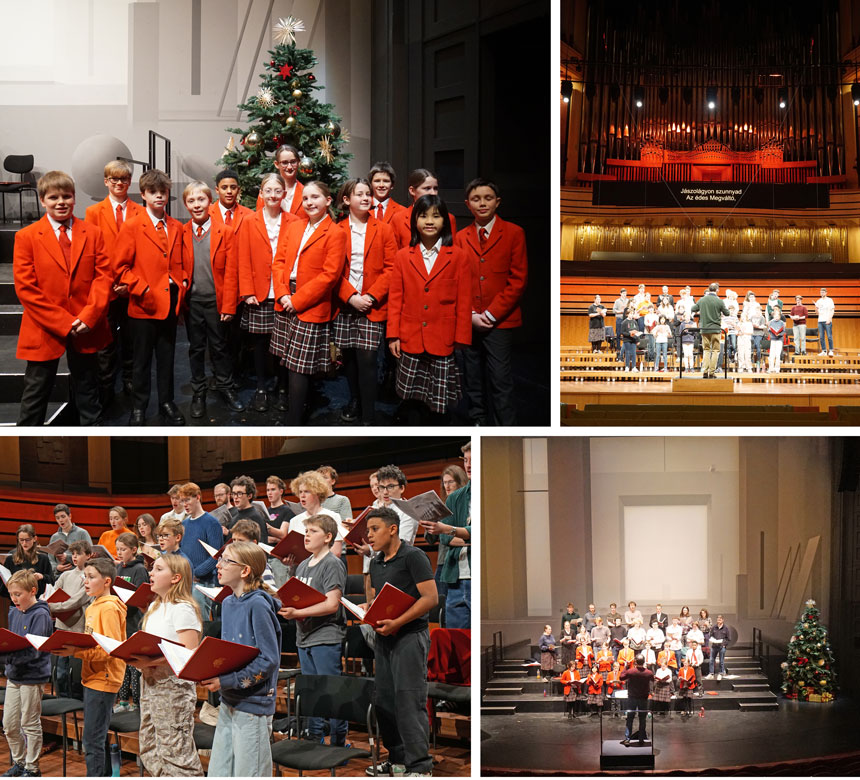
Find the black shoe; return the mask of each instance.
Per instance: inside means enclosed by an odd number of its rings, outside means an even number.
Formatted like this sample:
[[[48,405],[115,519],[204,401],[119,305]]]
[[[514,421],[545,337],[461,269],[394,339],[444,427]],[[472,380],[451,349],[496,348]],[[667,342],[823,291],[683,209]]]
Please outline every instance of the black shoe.
[[[268,400],[267,393],[263,390],[256,390],[253,401],[253,409],[258,412],[263,413],[268,411]]]
[[[358,419],[360,412],[360,406],[357,398],[352,398],[348,403],[341,411],[341,421],[350,423],[354,422]]]
[[[625,747],[629,747],[630,741],[629,739],[625,738],[625,739],[621,741],[621,744],[625,746]]]
[[[193,419],[202,418],[206,413],[206,404],[205,395],[194,395],[190,407],[190,414]]]
[[[289,401],[287,392],[284,390],[278,390],[277,396],[277,400],[275,404],[276,410],[280,411],[285,412],[289,410]]]
[[[145,411],[137,409],[133,409],[129,418],[128,425],[133,426],[142,426],[146,425],[146,420]]]
[[[177,426],[185,425],[185,419],[179,409],[173,401],[162,403],[159,407],[159,413],[162,419],[162,421],[170,425]]]
[[[220,391],[222,398],[229,409],[235,412],[241,412],[245,410],[245,406],[239,398],[237,393],[231,388],[227,388]]]

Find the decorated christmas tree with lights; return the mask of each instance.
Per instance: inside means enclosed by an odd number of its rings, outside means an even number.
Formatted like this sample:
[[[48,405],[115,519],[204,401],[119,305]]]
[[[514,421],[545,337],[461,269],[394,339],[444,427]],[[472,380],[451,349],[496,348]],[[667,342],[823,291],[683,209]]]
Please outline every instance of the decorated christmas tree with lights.
[[[827,630],[820,622],[820,614],[813,599],[806,601],[806,608],[789,643],[787,661],[782,664],[783,676],[782,690],[787,697],[807,701],[827,702],[833,700],[837,689],[833,654],[829,643]]]
[[[342,151],[349,139],[348,131],[342,127],[332,105],[319,102],[312,93],[320,88],[312,71],[317,62],[312,50],[296,48],[295,34],[305,29],[302,21],[291,16],[279,20],[274,29],[275,49],[269,51],[270,60],[256,94],[239,107],[251,122],[248,128],[227,128],[229,132],[239,137],[238,143],[232,134],[218,164],[238,171],[244,205],[253,206],[257,197],[261,176],[274,170],[272,156],[279,145],[288,144],[297,148],[301,154],[297,177],[303,182],[318,179],[324,181],[334,190],[345,181],[350,154]]]

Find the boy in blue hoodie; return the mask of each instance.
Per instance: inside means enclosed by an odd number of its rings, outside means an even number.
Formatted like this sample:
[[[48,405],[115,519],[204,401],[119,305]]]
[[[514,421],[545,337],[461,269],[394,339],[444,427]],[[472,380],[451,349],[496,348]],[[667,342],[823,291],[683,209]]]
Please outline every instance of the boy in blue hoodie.
[[[281,648],[281,630],[277,614],[282,605],[261,579],[266,566],[266,554],[258,545],[248,542],[234,542],[226,547],[217,564],[218,578],[221,585],[233,591],[222,603],[221,639],[259,648],[259,655],[247,665],[233,672],[202,681],[201,685],[212,692],[221,691],[221,703],[208,770],[209,777],[272,777],[271,740],[272,719],[275,711],[277,681]]]
[[[40,777],[38,761],[41,752],[43,737],[41,723],[41,702],[43,686],[49,681],[51,672],[50,654],[31,647],[6,654],[5,674],[7,683],[3,715],[3,727],[14,764],[2,776]],[[53,631],[53,623],[47,603],[36,598],[38,584],[32,569],[23,569],[14,573],[8,581],[7,586],[12,605],[9,611],[9,630],[21,636],[29,634],[48,637]]]

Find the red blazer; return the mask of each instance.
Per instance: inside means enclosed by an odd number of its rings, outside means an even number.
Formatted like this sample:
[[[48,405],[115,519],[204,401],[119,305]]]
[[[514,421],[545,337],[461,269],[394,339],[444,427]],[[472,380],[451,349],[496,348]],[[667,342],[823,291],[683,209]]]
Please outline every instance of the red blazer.
[[[582,669],[584,665],[586,668],[590,668],[594,659],[594,655],[592,647],[589,645],[581,645],[577,647],[575,655],[578,669]]]
[[[111,257],[119,231],[117,226],[114,208],[109,197],[87,208],[84,221],[96,225],[101,230],[107,254]],[[132,218],[145,212],[145,208],[128,198],[123,225]]]
[[[39,221],[18,231],[14,240],[13,271],[16,294],[24,309],[18,339],[16,357],[23,360],[45,361],[57,359],[66,351],[68,334],[76,318],[89,325],[89,333],[73,337],[72,341],[78,353],[93,353],[102,349],[111,342],[106,313],[113,276],[110,261],[105,252],[101,231],[95,226],[75,218],[72,224],[71,271],[67,268],[64,256],[47,216],[43,216]]]
[[[624,687],[624,683],[620,681],[620,673],[613,670],[608,673],[606,682],[609,694],[611,695],[615,690],[622,690]]]
[[[273,255],[262,211],[257,211],[253,216],[245,219],[243,228],[238,235],[238,264],[239,298],[254,296],[261,302],[267,299],[272,277]],[[282,212],[278,246],[283,241],[289,225],[296,222],[304,223],[291,213]]]
[[[411,239],[411,219],[413,208],[412,204],[408,207],[401,207],[392,217],[390,224],[395,231],[395,235],[399,248],[409,247]],[[456,238],[457,233],[456,226],[456,220],[453,215],[449,215],[452,233],[452,238]]]
[[[519,304],[526,287],[528,274],[525,234],[522,228],[497,216],[483,252],[481,249],[477,226],[473,223],[456,235],[455,243],[465,251],[473,266],[473,292],[472,309],[479,314],[488,310],[497,322],[497,328],[512,328],[522,325],[522,316]]]
[[[289,212],[300,218],[306,218],[305,213],[302,207],[302,198],[303,184],[299,181],[297,181],[291,205]],[[259,194],[256,203],[256,211],[259,212],[264,208],[264,202],[261,194]]]
[[[604,682],[603,677],[599,674],[596,675],[590,674],[587,680],[587,693],[591,695],[597,695],[602,693]]]
[[[679,686],[681,689],[688,688],[692,690],[698,687],[698,683],[695,670],[693,667],[683,667],[678,671]]]
[[[387,339],[401,339],[401,350],[413,354],[429,353],[438,356],[452,355],[455,344],[471,344],[471,313],[469,303],[469,292],[471,288],[470,269],[466,258],[462,251],[453,246],[441,248],[430,275],[427,274],[420,247],[416,246],[399,250],[395,256],[390,277]]]
[[[608,650],[600,650],[597,655],[596,660],[599,666],[599,671],[603,672],[607,672],[611,671],[614,660],[612,652]]]
[[[367,225],[364,246],[364,271],[361,290],[357,291],[349,281],[349,275],[351,248],[351,235],[348,217],[337,225],[344,231],[346,238],[346,260],[341,281],[337,293],[339,300],[346,304],[351,296],[356,293],[371,295],[377,302],[366,315],[369,320],[378,322],[387,319],[387,301],[391,267],[397,250],[396,239],[390,226],[370,215]],[[351,306],[345,305],[346,310],[351,310]]]
[[[571,687],[576,684],[581,682],[580,675],[578,670],[574,670],[572,674],[568,668],[561,675],[560,680],[564,687],[563,692],[565,696],[570,695]]]
[[[391,198],[389,198],[388,204],[384,211],[383,219],[380,221],[390,225],[397,214],[406,210],[406,207],[398,203]],[[376,211],[377,207],[375,204],[371,211],[372,216],[376,216]]]
[[[658,667],[662,662],[663,658],[668,658],[668,667],[677,669],[678,667],[675,652],[671,650],[661,650],[657,656],[657,661]]]
[[[299,247],[307,222],[298,221],[291,224],[285,235],[281,235],[272,267],[276,303],[275,308],[279,311],[284,310],[279,301],[283,295],[289,294],[289,279],[293,264],[297,261],[296,293],[290,297],[300,320],[307,322],[321,323],[330,322],[337,310],[335,295],[347,255],[347,235],[330,217],[325,217],[307,241],[299,254]]]
[[[230,226],[233,232],[237,233],[244,220],[255,213],[253,210],[244,206],[237,204],[234,211],[233,220]],[[215,223],[224,225],[220,209],[217,201],[210,205],[209,211],[210,217]]]
[[[238,270],[236,244],[237,240],[232,229],[210,217],[210,257],[216,294],[216,303],[219,314],[235,314],[238,300]],[[183,234],[183,255],[190,285],[193,281],[194,255],[193,243],[196,226],[192,220],[184,225]]]
[[[179,291],[176,310],[178,315],[190,279],[182,249],[183,225],[177,220],[165,214],[165,219],[168,237],[168,253],[164,251],[148,212],[143,213],[124,223],[116,241],[114,261],[116,273],[121,283],[129,285],[129,316],[141,319],[165,319],[169,316],[170,303],[169,280],[177,284]]]

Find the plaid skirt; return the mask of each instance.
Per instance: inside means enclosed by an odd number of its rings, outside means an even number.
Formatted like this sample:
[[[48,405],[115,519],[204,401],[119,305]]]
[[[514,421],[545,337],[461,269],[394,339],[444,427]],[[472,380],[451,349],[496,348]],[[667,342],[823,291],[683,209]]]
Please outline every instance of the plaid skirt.
[[[254,334],[267,334],[272,333],[275,321],[274,303],[274,299],[267,299],[256,306],[250,305],[243,306],[241,322],[241,329],[242,329]]]
[[[385,322],[372,322],[364,314],[340,311],[332,323],[332,335],[334,343],[341,349],[356,349],[373,351],[377,350],[385,332]]]
[[[595,704],[599,706],[603,705],[604,701],[604,695],[602,692],[598,694],[588,694],[588,705]]]
[[[555,666],[556,658],[554,653],[547,651],[541,651],[541,671],[553,671]]]
[[[274,327],[269,349],[288,370],[301,374],[312,374],[326,371],[331,365],[330,338],[330,323],[316,323],[300,321],[296,313],[288,313],[280,311],[274,314]]]
[[[397,366],[396,391],[402,399],[416,399],[424,402],[433,412],[444,413],[450,405],[454,404],[461,398],[460,377],[453,354],[445,357],[435,356],[425,353],[417,355],[403,352]]]
[[[659,685],[655,682],[652,695],[652,699],[655,701],[664,702],[668,702],[672,701],[673,687],[671,683],[664,685]]]

